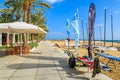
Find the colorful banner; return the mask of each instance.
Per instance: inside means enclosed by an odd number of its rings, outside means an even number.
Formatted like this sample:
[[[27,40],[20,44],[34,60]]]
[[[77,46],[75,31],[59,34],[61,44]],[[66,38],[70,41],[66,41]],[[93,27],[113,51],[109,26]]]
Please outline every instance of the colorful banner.
[[[79,20],[78,8],[75,13],[74,17],[71,23],[74,29],[75,33],[75,47],[74,52],[76,52],[78,48],[79,42],[79,23],[78,18]]]
[[[68,18],[66,23],[67,29],[67,34],[70,35],[70,20]]]
[[[92,2],[89,9],[89,39],[88,52],[89,58],[92,58],[92,38],[94,30],[94,25],[96,13],[95,6]]]
[[[67,19],[67,24],[66,22],[67,30],[68,37],[67,40],[68,50],[69,52],[69,48],[70,36],[70,21],[71,20]]]

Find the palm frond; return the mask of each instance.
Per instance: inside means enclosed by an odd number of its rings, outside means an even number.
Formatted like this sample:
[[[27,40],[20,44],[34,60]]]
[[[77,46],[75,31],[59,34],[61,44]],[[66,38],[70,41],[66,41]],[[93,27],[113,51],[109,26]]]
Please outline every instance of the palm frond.
[[[47,3],[43,2],[38,2],[39,5],[43,7],[50,8],[52,7]]]

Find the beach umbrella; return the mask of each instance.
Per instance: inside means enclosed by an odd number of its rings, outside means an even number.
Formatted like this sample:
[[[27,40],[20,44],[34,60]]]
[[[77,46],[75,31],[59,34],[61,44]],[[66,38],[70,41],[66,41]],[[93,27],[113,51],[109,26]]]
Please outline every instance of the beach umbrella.
[[[88,18],[89,22],[89,37],[88,50],[88,54],[89,58],[92,58],[92,38],[94,31],[94,25],[96,13],[95,6],[92,2],[89,8],[89,15],[88,16],[89,20]]]
[[[75,47],[74,52],[77,52],[79,41],[79,23],[78,19],[79,19],[78,9],[77,9],[71,23],[74,29],[75,33]]]

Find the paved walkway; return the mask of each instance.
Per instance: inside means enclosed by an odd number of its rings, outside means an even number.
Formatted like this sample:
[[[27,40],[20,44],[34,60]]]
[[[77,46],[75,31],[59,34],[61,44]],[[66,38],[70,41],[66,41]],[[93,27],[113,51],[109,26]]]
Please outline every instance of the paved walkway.
[[[53,45],[46,41],[41,41],[41,42],[38,47],[38,48],[35,49],[34,52],[31,52],[30,55],[24,55],[20,56],[14,55],[4,56],[0,56],[0,80],[112,80],[106,76],[102,74],[97,75],[95,78],[91,78],[92,73],[87,71],[87,68],[80,68],[79,70],[75,69],[72,69],[68,67],[67,60],[68,58],[66,54],[61,50],[57,48]]]

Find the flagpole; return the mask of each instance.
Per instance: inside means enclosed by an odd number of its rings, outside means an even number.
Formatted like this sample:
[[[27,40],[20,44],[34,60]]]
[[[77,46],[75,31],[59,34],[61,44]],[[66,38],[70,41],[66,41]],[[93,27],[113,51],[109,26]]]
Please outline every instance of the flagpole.
[[[105,6],[104,11],[104,45],[105,47],[106,35],[106,10],[107,8]]]
[[[95,48],[95,30],[93,28],[93,36],[94,46]]]
[[[67,40],[68,46],[68,50],[69,52],[69,48],[70,36],[70,22],[68,18],[67,20],[67,26],[66,24],[67,28],[67,32],[68,36]]]
[[[86,27],[87,39],[88,41],[88,26],[86,21]]]
[[[83,24],[83,20],[81,20],[82,24],[82,28],[83,34],[83,45],[85,45],[84,38],[84,29]]]
[[[70,38],[68,33],[68,35],[68,52],[69,50],[69,40]]]
[[[111,14],[111,30],[112,42],[112,48],[113,46],[113,16]]]
[[[101,46],[102,46],[102,42],[101,39],[102,41],[101,29],[101,25],[99,25],[100,37]]]

